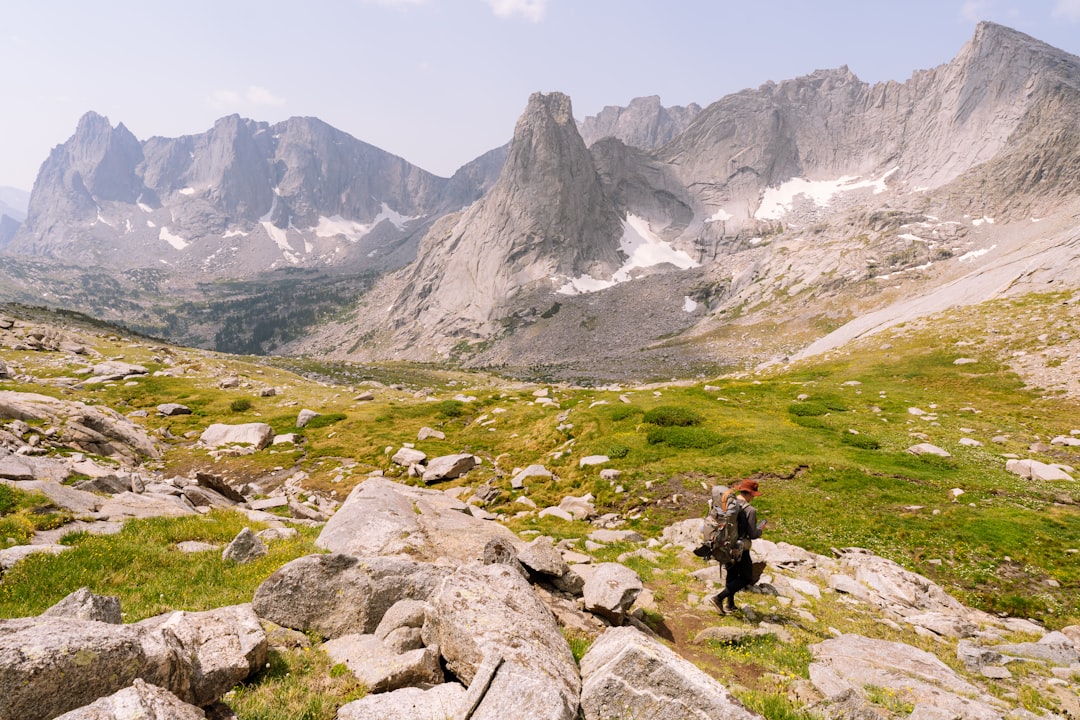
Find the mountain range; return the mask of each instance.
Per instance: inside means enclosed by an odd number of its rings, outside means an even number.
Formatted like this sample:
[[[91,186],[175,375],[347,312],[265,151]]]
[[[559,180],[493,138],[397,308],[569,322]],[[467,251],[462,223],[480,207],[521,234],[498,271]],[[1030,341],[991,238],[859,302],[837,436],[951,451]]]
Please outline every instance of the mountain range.
[[[231,115],[202,135],[139,141],[124,127],[91,112],[42,165],[23,225],[0,236],[1,299],[78,307],[172,339],[229,350],[318,354],[358,360],[446,360],[518,374],[588,381],[669,376],[756,364],[828,348],[921,314],[1010,293],[1080,286],[1080,238],[1075,217],[1080,201],[1080,59],[1006,27],[983,22],[952,61],[899,82],[867,84],[843,67],[734,93],[705,107],[664,108],[654,96],[576,122],[569,96],[553,93],[531,95],[510,141],[442,179],[310,117],[270,125]]]

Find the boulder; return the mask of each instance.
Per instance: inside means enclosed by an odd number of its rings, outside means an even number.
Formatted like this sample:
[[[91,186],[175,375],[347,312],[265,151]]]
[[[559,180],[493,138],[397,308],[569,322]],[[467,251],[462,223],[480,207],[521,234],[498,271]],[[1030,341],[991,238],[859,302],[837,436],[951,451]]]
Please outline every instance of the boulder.
[[[564,497],[559,503],[558,508],[567,513],[575,520],[586,520],[596,515],[595,507],[592,502],[593,498],[591,493],[581,497],[569,496]]]
[[[600,563],[585,581],[583,592],[585,609],[608,619],[616,624],[621,624],[643,587],[640,577],[631,569],[618,563]]]
[[[426,453],[413,448],[401,447],[391,458],[392,462],[405,467],[410,467],[424,462],[427,457]]]
[[[212,703],[265,665],[268,652],[266,634],[250,603],[199,612],[176,611],[142,621],[134,626],[146,631],[174,654],[182,666],[164,686],[186,702],[201,706]]]
[[[1032,642],[994,645],[992,649],[1002,655],[1040,661],[1048,664],[1067,667],[1071,665],[1080,664],[1080,653],[1069,637],[1061,632],[1049,632],[1037,642]]]
[[[320,413],[309,409],[302,409],[299,413],[295,425],[298,428],[304,428],[313,419],[320,416]]]
[[[192,410],[188,407],[177,403],[165,403],[157,406],[157,412],[167,417],[191,414]]]
[[[65,597],[42,613],[42,617],[68,617],[86,620],[90,620],[112,624],[122,624],[121,604],[118,597],[97,595],[84,586]]]
[[[202,709],[182,701],[169,691],[136,678],[130,686],[85,706],[60,715],[56,720],[206,720],[206,715]]]
[[[422,648],[399,654],[387,647],[382,640],[371,634],[350,634],[327,641],[322,647],[334,663],[342,663],[373,693],[392,691],[404,687],[420,685],[438,685],[444,682],[438,651],[433,648]]]
[[[99,509],[97,514],[100,519],[115,520],[169,516],[179,516],[195,514],[193,507],[179,498],[170,496],[124,492],[104,502]]]
[[[399,601],[390,607],[383,616],[373,634],[381,640],[385,640],[391,633],[404,628],[419,629],[423,627],[428,607],[427,602],[407,599]]]
[[[234,425],[215,423],[204,430],[200,437],[200,442],[207,447],[218,448],[233,445],[248,445],[260,450],[269,445],[273,439],[274,431],[267,423],[248,423]]]
[[[92,373],[95,377],[99,377],[103,376],[120,378],[131,375],[146,375],[150,371],[144,366],[115,360],[98,363],[92,367]]]
[[[582,457],[579,461],[579,468],[583,468],[603,464],[610,462],[610,458],[605,455],[594,455]]]
[[[89,406],[81,402],[62,400],[39,394],[10,391],[0,391],[0,416],[51,425],[60,429],[60,436],[56,440],[90,453],[107,456],[119,455],[133,462],[140,462],[145,457],[159,458],[159,452],[154,442],[142,427],[135,424],[132,420],[105,406]]]
[[[891,693],[898,701],[917,706],[934,707],[966,720],[999,720],[1006,713],[997,701],[966,681],[933,654],[904,644],[847,634],[810,646],[814,660],[810,666],[810,680],[817,690],[830,699],[851,691],[862,696],[867,686],[875,686]]]
[[[240,503],[245,502],[245,498],[242,493],[233,488],[225,478],[211,473],[200,471],[196,473],[196,479],[198,486],[212,490],[231,501],[235,503]]]
[[[257,588],[252,603],[258,615],[279,625],[307,632],[312,631],[330,639],[349,634],[369,634],[375,631],[387,610],[403,599],[427,600],[450,570],[446,567],[402,559],[371,557],[363,558],[335,553],[302,557],[288,563],[274,573]]]
[[[471,454],[454,454],[430,459],[421,479],[426,483],[430,484],[444,480],[454,479],[466,473],[478,465],[477,458]]]
[[[520,574],[508,566],[467,564],[446,577],[430,601],[431,605],[424,631],[425,645],[438,645],[450,671],[463,682],[472,683],[486,657],[501,657],[503,661],[472,716],[472,720],[505,720],[509,718],[527,718],[539,720],[571,720],[577,716],[580,681],[574,658],[553,617]]]
[[[21,545],[0,549],[0,574],[9,570],[17,563],[30,556],[37,553],[47,553],[55,555],[70,550],[72,546],[53,544],[43,544],[41,545]]]
[[[662,541],[680,546],[687,551],[692,551],[703,543],[702,522],[698,517],[678,522],[664,528],[661,535]]]
[[[337,720],[444,720],[458,717],[457,712],[466,696],[466,689],[458,683],[444,683],[425,690],[418,688],[403,688],[392,692],[370,695],[342,706],[336,716]]]
[[[948,451],[929,443],[921,443],[908,448],[906,452],[916,455],[932,455],[947,458],[952,456]]]
[[[236,504],[215,491],[198,485],[187,485],[181,491],[181,496],[195,507],[214,508],[212,507],[228,508],[232,507]]]
[[[572,594],[580,595],[584,587],[584,579],[571,569],[555,546],[551,537],[539,536],[526,546],[519,549],[517,555],[519,561],[536,579],[549,582],[557,588]]]
[[[249,527],[244,527],[222,552],[222,560],[245,564],[266,555],[268,551],[262,540],[256,536]]]
[[[68,617],[45,616],[0,620],[0,717],[24,720],[45,720],[84,706],[132,685],[137,678],[168,690],[184,702],[201,705],[212,703],[266,662],[266,636],[249,606],[234,606],[201,613],[173,613],[126,626]]]
[[[1073,477],[1057,466],[1044,463],[1030,459],[1013,459],[1006,462],[1006,470],[1023,478],[1041,481],[1073,481]]]
[[[605,544],[622,542],[637,543],[644,541],[644,537],[635,531],[629,530],[601,529],[590,533],[588,538],[594,542]]]
[[[114,474],[110,474],[91,478],[77,483],[73,486],[78,490],[91,493],[118,494],[133,490],[130,478],[126,477],[121,477]]]
[[[520,542],[514,533],[500,524],[473,518],[465,504],[439,491],[400,484],[381,477],[370,477],[356,486],[342,505],[328,521],[316,541],[316,545],[329,551],[361,556],[402,555],[431,560],[446,557],[461,560],[481,560],[486,544],[493,539],[501,539],[513,545]]]
[[[608,628],[592,645],[581,660],[582,691],[581,707],[585,720],[621,720],[628,717],[656,720],[682,720],[692,718],[710,718],[729,720],[750,720],[761,717],[742,706],[721,684],[667,647],[632,627]]]
[[[418,431],[417,440],[422,441],[429,439],[445,440],[445,433],[426,426],[424,426]]]
[[[908,571],[897,564],[861,548],[847,548],[839,552],[840,563],[853,571],[855,580],[871,591],[870,597],[879,605],[905,611],[900,614],[911,614],[910,610],[958,615],[962,615],[966,610],[961,603],[950,596],[939,586],[924,576]]]
[[[48,497],[51,502],[61,508],[69,510],[80,515],[96,512],[107,499],[91,492],[81,490],[50,480],[31,480],[18,483],[17,487],[21,490],[40,493]]]
[[[538,464],[530,465],[514,475],[511,480],[511,486],[515,489],[523,489],[526,479],[533,478],[551,479],[554,475],[549,470],[542,465]]]

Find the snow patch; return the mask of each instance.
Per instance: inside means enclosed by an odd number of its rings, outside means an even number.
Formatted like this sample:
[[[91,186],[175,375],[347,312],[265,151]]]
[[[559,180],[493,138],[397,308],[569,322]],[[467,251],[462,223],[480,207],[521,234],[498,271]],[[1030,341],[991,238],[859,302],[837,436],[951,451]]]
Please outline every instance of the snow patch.
[[[167,242],[177,250],[183,250],[190,244],[183,238],[170,232],[167,227],[161,227],[159,234],[159,239]]]
[[[806,197],[819,207],[827,207],[837,194],[871,187],[876,195],[887,190],[886,179],[899,169],[894,167],[877,180],[863,180],[859,177],[844,176],[834,180],[811,181],[803,178],[793,178],[774,188],[767,188],[754,218],[762,220],[777,220],[782,218],[785,213],[792,210],[795,198],[801,195]]]
[[[288,241],[287,231],[278,228],[269,221],[260,222],[267,234],[281,250],[284,258],[290,263],[295,265],[299,263],[299,257],[296,255]]]
[[[125,219],[124,223],[125,225],[125,234],[132,233],[134,228],[130,219]]]
[[[688,296],[684,296],[684,301],[682,309],[687,313],[691,313],[695,311],[698,307],[698,303]]]
[[[913,234],[905,233],[898,236],[898,238],[910,241],[919,242],[924,242],[926,241],[922,238]]]
[[[622,267],[614,273],[610,280],[598,279],[585,274],[564,284],[557,292],[561,294],[571,295],[598,291],[632,279],[631,274],[632,270],[668,263],[682,269],[687,269],[700,266],[686,253],[675,249],[652,231],[648,221],[635,215],[628,215],[623,224],[624,232],[620,242],[620,250],[627,258]]]
[[[227,239],[234,237],[247,237],[248,233],[243,231],[237,230],[230,230],[223,233],[222,238]]]
[[[149,214],[153,212],[152,208],[148,205],[142,202],[138,202],[137,205],[143,212]]]
[[[152,228],[157,228],[156,224],[152,221],[147,219],[146,224],[147,222],[147,227]]]
[[[706,219],[705,222],[709,222],[726,221],[734,218],[733,216],[721,208],[714,214]]]
[[[115,229],[115,225],[107,220],[101,213],[98,209],[97,218],[97,222],[104,224]]]
[[[968,252],[958,258],[958,262],[963,262],[976,259],[986,254],[997,246],[993,245],[989,248],[985,248]]]
[[[977,227],[985,223],[988,224],[994,224],[995,220],[993,218],[985,216],[984,217],[975,219],[972,220],[972,225]]]
[[[180,195],[191,196],[195,195],[195,190],[190,187],[184,187],[178,191]]]
[[[380,211],[372,221],[366,224],[348,220],[338,215],[330,217],[320,217],[319,222],[315,229],[315,235],[326,238],[342,235],[350,242],[355,243],[371,231],[384,220],[388,220],[399,230],[403,230],[407,224],[417,218],[403,215],[389,207],[386,202],[382,202]]]

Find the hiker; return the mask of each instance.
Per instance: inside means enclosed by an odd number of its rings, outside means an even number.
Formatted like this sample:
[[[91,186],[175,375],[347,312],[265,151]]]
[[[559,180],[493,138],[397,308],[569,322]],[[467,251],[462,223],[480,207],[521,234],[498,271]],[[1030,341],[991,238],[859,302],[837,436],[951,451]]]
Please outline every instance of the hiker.
[[[744,479],[734,485],[730,491],[729,501],[738,503],[741,507],[737,517],[739,546],[743,549],[738,557],[726,564],[725,589],[710,600],[722,614],[736,612],[738,609],[734,602],[735,594],[753,583],[753,570],[750,551],[750,541],[761,537],[763,528],[768,520],[758,522],[756,509],[750,503],[752,499],[760,494],[758,483],[752,479]]]

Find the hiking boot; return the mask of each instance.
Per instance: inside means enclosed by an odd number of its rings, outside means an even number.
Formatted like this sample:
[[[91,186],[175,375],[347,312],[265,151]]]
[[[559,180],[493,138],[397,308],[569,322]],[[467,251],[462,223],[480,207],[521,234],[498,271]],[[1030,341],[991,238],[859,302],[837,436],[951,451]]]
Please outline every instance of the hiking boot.
[[[726,611],[719,595],[715,595],[710,597],[710,601],[721,615],[727,614],[727,611]]]
[[[722,611],[727,614],[731,614],[739,612],[739,609],[733,602],[729,601],[724,604]]]

